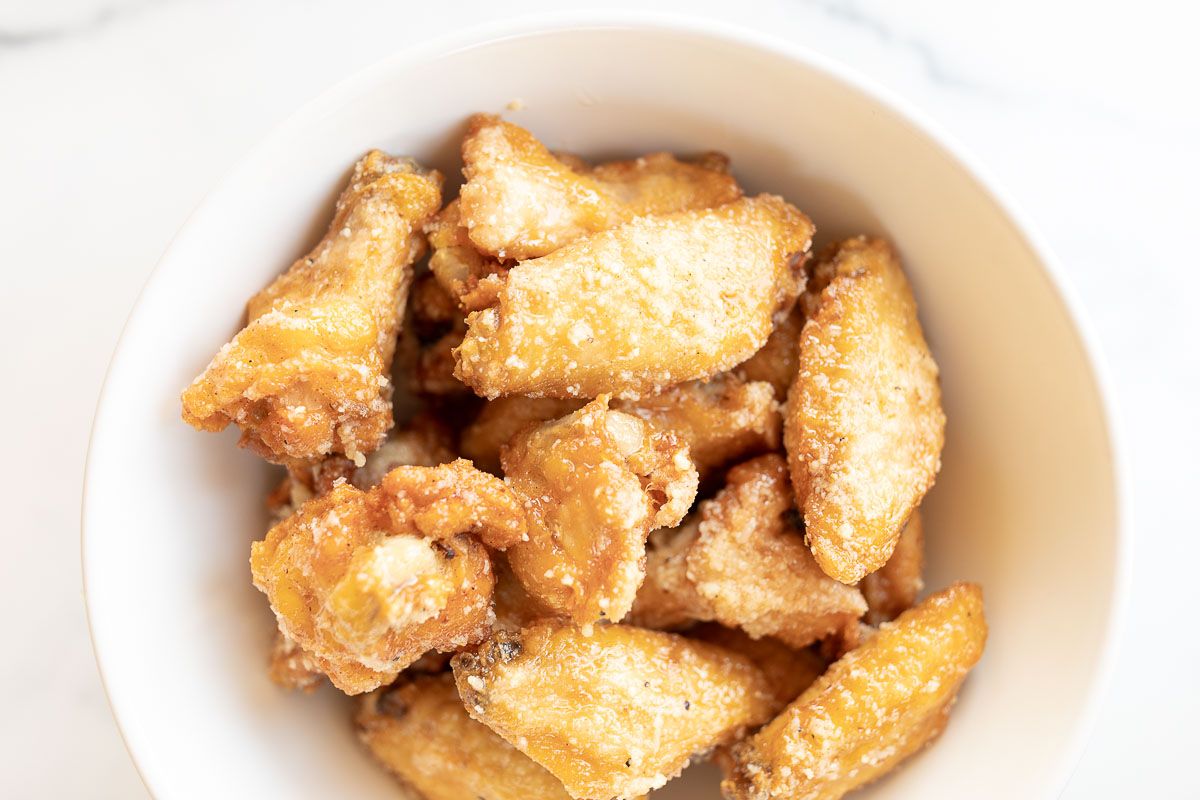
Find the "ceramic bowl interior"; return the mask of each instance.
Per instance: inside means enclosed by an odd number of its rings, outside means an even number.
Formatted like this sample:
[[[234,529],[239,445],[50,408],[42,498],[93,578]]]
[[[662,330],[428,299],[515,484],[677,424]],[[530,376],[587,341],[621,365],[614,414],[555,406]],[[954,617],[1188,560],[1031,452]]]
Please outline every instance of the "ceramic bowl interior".
[[[898,245],[918,296],[923,323],[942,371],[948,427],[942,474],[925,504],[930,590],[964,578],[984,585],[991,635],[985,660],[971,677],[942,741],[864,795],[874,798],[1001,798],[1055,796],[1075,758],[1103,666],[1122,564],[1116,468],[1102,397],[1083,337],[1041,251],[986,185],[925,124],[835,66],[793,47],[691,23],[641,22],[599,26],[529,25],[438,44],[394,57],[339,86],[284,124],[208,197],[173,243],[136,307],[112,365],[97,417],[89,460],[84,511],[87,596],[98,660],[124,736],[149,787],[162,800],[227,796],[390,798],[398,789],[362,752],[351,729],[349,702],[330,689],[310,697],[286,694],[268,682],[264,669],[273,623],[264,598],[249,585],[248,547],[267,527],[262,498],[278,473],[235,445],[236,434],[201,435],[179,421],[179,392],[241,324],[243,302],[316,240],[352,162],[371,146],[407,154],[457,175],[457,144],[471,111],[504,111],[553,146],[595,157],[717,149],[728,153],[746,190],[781,193],[815,219],[821,242],[861,232],[888,236]],[[716,798],[701,766],[663,791],[663,797]]]

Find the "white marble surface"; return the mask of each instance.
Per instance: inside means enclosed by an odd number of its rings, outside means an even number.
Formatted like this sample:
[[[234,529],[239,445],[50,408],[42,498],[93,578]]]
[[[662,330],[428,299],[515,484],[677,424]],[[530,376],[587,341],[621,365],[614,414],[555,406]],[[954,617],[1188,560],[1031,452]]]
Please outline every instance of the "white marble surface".
[[[108,356],[138,290],[172,233],[219,175],[273,124],[330,83],[400,47],[465,23],[564,5],[537,2],[435,3],[233,0],[206,3],[183,0],[0,0],[0,228],[6,249],[0,272],[0,418],[9,421],[0,473],[5,523],[0,528],[0,599],[8,610],[0,677],[0,796],[125,798],[146,797],[111,721],[88,644],[78,568],[78,503],[88,428]],[[915,102],[975,151],[1048,236],[1089,312],[1113,376],[1133,475],[1137,558],[1130,611],[1113,688],[1066,798],[1200,797],[1200,773],[1192,763],[1200,698],[1194,679],[1200,640],[1190,629],[1191,565],[1200,559],[1200,460],[1195,398],[1200,394],[1200,336],[1192,306],[1200,292],[1200,272],[1190,240],[1200,209],[1194,187],[1200,184],[1200,51],[1193,40],[1200,17],[1194,5],[1157,0],[1128,3],[1010,0],[1006,3],[781,1],[720,3],[694,1],[665,6],[767,29],[843,60]]]

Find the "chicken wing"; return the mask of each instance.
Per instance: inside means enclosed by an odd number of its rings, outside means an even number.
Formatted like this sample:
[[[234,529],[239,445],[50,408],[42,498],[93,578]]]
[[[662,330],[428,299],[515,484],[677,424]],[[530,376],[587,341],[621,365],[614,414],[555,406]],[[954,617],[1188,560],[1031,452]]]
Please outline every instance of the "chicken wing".
[[[617,622],[627,614],[644,573],[646,536],[652,530],[677,524],[694,500],[698,477],[686,449],[672,433],[655,431],[637,417],[608,409],[609,397],[602,396],[573,414],[527,430],[501,451],[501,461],[509,484],[524,500],[529,523],[528,539],[512,546],[507,554],[512,570],[528,592],[559,613],[585,626],[602,619]]]
[[[845,583],[854,583],[883,566],[891,554],[906,520],[932,485],[939,467],[945,424],[936,365],[923,336],[913,295],[893,249],[883,240],[861,237],[840,242],[824,254],[813,275],[819,281],[829,280],[801,334],[798,372],[789,394],[785,417],[785,440],[794,488],[804,517],[807,537],[817,562],[827,574]]]
[[[722,790],[730,800],[836,800],[850,791],[879,778],[941,734],[961,683],[982,655],[987,635],[980,588],[972,584],[959,583],[930,597],[891,623],[885,623],[874,636],[833,664],[820,678],[782,713],[751,738],[733,748]]]
[[[802,266],[814,228],[804,215],[777,197],[762,195],[715,208],[640,218],[571,243],[544,257],[522,262],[507,272],[494,304],[467,316],[467,332],[457,352],[457,377],[488,399],[507,394],[561,397],[591,397],[610,392],[630,399],[687,381],[710,377],[748,359],[767,341],[776,315],[790,309],[804,281]]]
[[[344,482],[308,502],[252,546],[251,565],[255,586],[267,594],[282,632],[304,650],[337,687],[350,695],[367,691],[393,680],[397,674],[429,649],[453,650],[480,639],[490,630],[493,578],[489,556],[480,539],[494,547],[508,547],[525,535],[525,520],[518,501],[501,481],[459,461],[439,467],[398,467],[385,476],[379,486],[366,493]]]
[[[634,160],[603,165],[589,172],[577,161],[565,163],[525,129],[494,116],[481,114],[471,117],[462,150],[466,182],[461,191],[461,221],[470,240],[480,252],[504,259],[524,260],[543,256],[585,235],[601,231],[637,216],[711,207],[736,200],[742,193],[727,170],[712,167],[723,162],[710,157],[700,164],[685,163],[664,152]]]
[[[425,246],[419,230],[440,203],[441,175],[421,172],[413,162],[373,151],[356,164],[350,184],[339,198],[333,224],[318,246],[247,303],[248,323],[182,394],[183,419],[200,430],[220,431],[233,421],[242,428],[241,443],[271,461],[291,464],[340,452],[358,463],[381,443],[392,423],[390,370],[400,318],[411,277],[411,266]]]

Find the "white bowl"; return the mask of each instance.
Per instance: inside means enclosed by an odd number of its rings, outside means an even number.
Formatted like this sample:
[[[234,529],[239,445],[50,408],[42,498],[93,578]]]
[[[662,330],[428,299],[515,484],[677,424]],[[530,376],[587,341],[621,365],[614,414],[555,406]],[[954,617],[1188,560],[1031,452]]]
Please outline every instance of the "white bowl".
[[[409,50],[347,80],[293,117],[263,143],[205,200],[174,241],[139,299],[114,357],[96,417],[88,463],[83,520],[87,599],[96,654],[118,723],[145,782],[161,800],[222,797],[397,797],[397,789],[357,746],[344,699],[331,689],[312,697],[286,694],[270,684],[263,669],[273,624],[264,597],[249,585],[248,545],[265,531],[263,499],[274,473],[236,445],[233,430],[217,437],[192,431],[179,419],[179,392],[240,325],[244,301],[315,241],[352,161],[371,146],[408,154],[457,175],[457,146],[467,114],[523,102],[510,116],[556,147],[594,156],[715,148],[727,152],[747,190],[780,192],[815,219],[821,240],[862,231],[887,235],[899,245],[920,302],[921,316],[941,370],[949,425],[942,476],[926,502],[931,589],[960,578],[982,582],[992,632],[986,656],[967,684],[943,740],[870,791],[871,798],[1024,798],[1057,796],[1079,752],[1108,663],[1127,565],[1118,463],[1095,361],[1046,251],[962,155],[907,106],[808,50],[755,34],[692,21],[629,17],[597,25],[570,18],[491,29]],[[688,776],[663,796],[717,797]]]

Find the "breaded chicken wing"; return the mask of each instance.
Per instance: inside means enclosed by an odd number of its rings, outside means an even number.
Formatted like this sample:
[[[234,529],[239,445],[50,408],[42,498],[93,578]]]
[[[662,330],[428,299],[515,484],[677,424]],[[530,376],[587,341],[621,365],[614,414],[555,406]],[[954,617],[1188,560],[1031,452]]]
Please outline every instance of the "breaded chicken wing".
[[[864,577],[859,586],[870,608],[865,618],[866,623],[877,626],[893,619],[912,606],[923,587],[924,543],[923,522],[919,510],[914,510],[904,527],[891,556],[882,568]]]
[[[561,397],[591,397],[610,392],[627,399],[723,372],[753,355],[767,340],[777,314],[789,310],[804,282],[802,266],[814,228],[804,215],[777,197],[762,195],[715,208],[644,217],[571,243],[544,257],[521,263],[508,271],[494,305],[468,315],[466,336],[457,351],[457,377],[488,399],[507,394]]]
[[[531,398],[519,395],[513,395],[486,402],[475,419],[462,430],[460,441],[461,454],[474,462],[477,467],[496,474],[500,473],[500,449],[511,441],[517,433],[532,425],[561,417],[576,411],[586,403],[581,400],[563,400],[552,398]]]
[[[268,595],[282,632],[304,650],[337,687],[350,695],[367,691],[393,680],[397,674],[429,649],[453,650],[480,639],[490,630],[493,580],[489,555],[480,540],[502,549],[525,536],[525,520],[518,501],[502,482],[460,460],[440,467],[398,467],[385,476],[379,486],[365,493],[345,482],[309,501],[252,546],[251,565],[255,586]]]
[[[499,631],[474,652],[463,652],[451,659],[455,678],[468,712],[556,776],[574,798],[629,798],[660,787],[678,774],[693,756],[736,739],[743,731],[769,719],[773,703],[764,675],[745,657],[719,647],[679,636],[622,625],[600,625],[589,635],[571,625],[544,620],[515,635]]]
[[[462,188],[460,217],[466,233],[479,252],[503,259],[524,260],[543,256],[576,239],[606,229],[639,215],[664,213],[717,206],[737,199],[742,193],[727,170],[712,168],[721,162],[710,157],[700,164],[682,162],[663,152],[634,160],[603,165],[589,172],[576,160],[565,163],[523,128],[490,115],[478,114],[471,118],[462,149],[466,183]]]
[[[933,483],[939,468],[945,428],[937,368],[924,338],[913,296],[893,248],[883,240],[860,237],[838,243],[823,255],[813,274],[817,283],[829,280],[802,331],[797,375],[789,394],[785,417],[785,440],[794,488],[803,513],[808,541],[821,568],[830,576],[851,584],[883,566],[893,551],[904,524]]]
[[[646,537],[652,530],[677,524],[694,501],[698,476],[685,448],[673,433],[656,431],[637,417],[608,409],[609,398],[603,395],[576,412],[525,431],[500,452],[507,483],[523,498],[529,525],[528,539],[512,546],[506,554],[513,571],[529,593],[559,613],[583,625],[601,620],[618,621],[627,614],[644,573]]]
[[[981,592],[977,585],[960,583],[931,596],[892,623],[885,623],[874,636],[833,664],[820,678],[781,714],[751,738],[733,748],[722,790],[730,800],[836,800],[850,791],[878,779],[941,734],[961,683],[982,655],[987,636]]]
[[[234,421],[242,430],[241,444],[276,463],[304,462],[339,452],[358,463],[381,443],[392,424],[390,370],[400,318],[411,277],[411,266],[424,247],[420,229],[440,204],[441,175],[422,172],[413,162],[372,151],[355,165],[352,180],[339,199],[334,220],[320,244],[247,304],[248,323],[182,394],[183,419],[200,430],[219,431]]]
[[[636,598],[631,619],[653,627],[684,627],[688,621],[714,621],[744,630],[753,637],[773,636],[797,649],[832,635],[855,637],[858,619],[868,610],[860,591],[827,577],[816,564],[803,541],[802,534],[790,521],[794,508],[784,459],[771,453],[736,466],[728,474],[726,487],[712,499],[701,503],[695,530],[683,528],[658,542],[648,557],[648,575]]]

